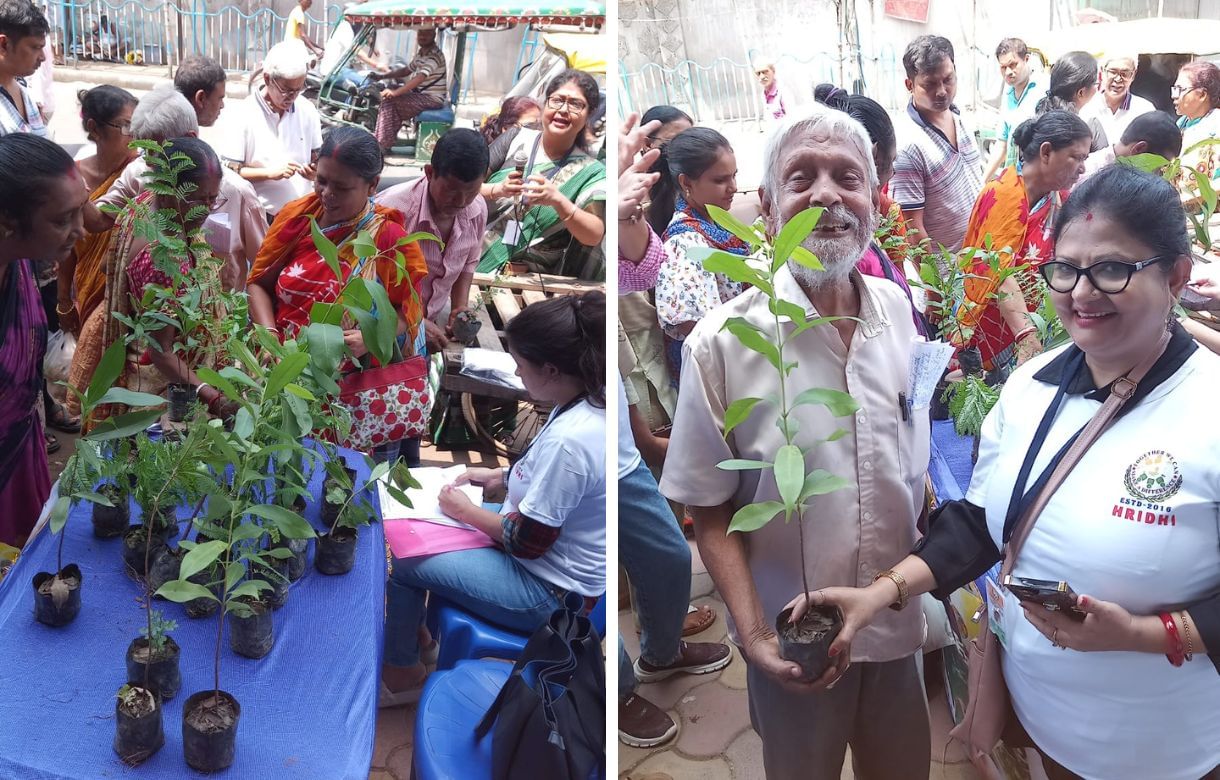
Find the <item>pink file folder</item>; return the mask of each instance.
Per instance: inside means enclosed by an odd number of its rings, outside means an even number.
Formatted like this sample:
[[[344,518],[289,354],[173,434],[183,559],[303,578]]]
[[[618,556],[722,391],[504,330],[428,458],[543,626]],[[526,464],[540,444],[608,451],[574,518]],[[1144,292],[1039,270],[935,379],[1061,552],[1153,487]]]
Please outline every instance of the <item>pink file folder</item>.
[[[493,540],[481,531],[449,527],[421,520],[401,519],[386,519],[384,523],[385,534],[392,554],[397,558],[405,558],[426,556],[449,552],[495,546]]]

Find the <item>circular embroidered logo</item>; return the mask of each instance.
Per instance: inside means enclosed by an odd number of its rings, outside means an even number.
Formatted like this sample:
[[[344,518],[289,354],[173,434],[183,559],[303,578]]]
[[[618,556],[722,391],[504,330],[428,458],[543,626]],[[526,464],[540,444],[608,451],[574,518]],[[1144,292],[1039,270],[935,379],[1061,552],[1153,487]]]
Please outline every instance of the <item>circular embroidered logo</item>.
[[[1132,497],[1152,502],[1160,502],[1178,493],[1182,483],[1182,475],[1176,460],[1169,453],[1159,450],[1153,450],[1144,454],[1127,469],[1124,481],[1126,489]]]

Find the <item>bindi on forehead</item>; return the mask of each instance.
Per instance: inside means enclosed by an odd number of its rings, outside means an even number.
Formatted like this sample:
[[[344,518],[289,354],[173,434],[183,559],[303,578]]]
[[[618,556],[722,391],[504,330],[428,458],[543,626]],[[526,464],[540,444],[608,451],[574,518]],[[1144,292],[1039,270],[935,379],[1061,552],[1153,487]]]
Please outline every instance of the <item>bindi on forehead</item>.
[[[1093,221],[1094,216],[1092,212],[1086,212],[1085,219],[1086,222],[1089,222]]]

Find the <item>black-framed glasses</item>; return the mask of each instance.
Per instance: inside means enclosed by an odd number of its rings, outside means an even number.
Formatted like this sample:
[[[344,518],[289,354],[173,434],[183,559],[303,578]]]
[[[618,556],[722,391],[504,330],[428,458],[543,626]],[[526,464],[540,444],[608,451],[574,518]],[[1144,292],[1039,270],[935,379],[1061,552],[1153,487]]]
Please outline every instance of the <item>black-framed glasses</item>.
[[[104,125],[118,130],[125,135],[131,135],[131,121],[118,123],[110,122],[103,122]]]
[[[1201,88],[1199,87],[1194,87],[1186,88],[1175,84],[1170,89],[1171,98],[1177,99]]]
[[[1092,286],[1101,293],[1116,294],[1123,292],[1128,286],[1133,274],[1157,263],[1172,258],[1168,256],[1156,256],[1149,259],[1132,263],[1114,260],[1104,261],[1082,268],[1060,260],[1053,260],[1045,263],[1038,269],[1051,290],[1061,293],[1069,293],[1073,291],[1081,276],[1087,277]]]
[[[1104,72],[1112,78],[1127,81],[1131,81],[1136,73],[1132,70],[1129,70],[1106,68]]]
[[[275,86],[278,91],[286,98],[290,97],[294,98],[299,95],[304,91],[304,85],[301,87],[293,89],[286,88],[279,80],[273,77],[268,77],[268,81]]]
[[[547,106],[553,110],[559,110],[566,109],[571,112],[577,114],[583,113],[589,106],[585,101],[574,98],[567,98],[557,95],[547,99]]]

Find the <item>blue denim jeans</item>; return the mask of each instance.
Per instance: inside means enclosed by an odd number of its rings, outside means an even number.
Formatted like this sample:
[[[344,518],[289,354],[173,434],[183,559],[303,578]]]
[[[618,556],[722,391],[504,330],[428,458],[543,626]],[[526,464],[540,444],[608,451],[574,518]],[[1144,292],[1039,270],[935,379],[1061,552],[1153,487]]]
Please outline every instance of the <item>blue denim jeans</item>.
[[[508,629],[531,633],[541,626],[562,603],[553,586],[529,572],[511,556],[497,548],[481,548],[416,558],[395,559],[387,589],[387,620],[385,634],[385,663],[395,666],[411,666],[419,661],[418,631],[426,616],[425,597],[428,592],[441,596],[475,615]]]
[[[691,578],[691,560],[690,549],[675,515],[660,493],[652,474],[642,462],[633,472],[619,481],[619,559],[626,569],[632,586],[633,603],[641,628],[641,655],[648,663],[662,666],[673,662],[679,655],[682,629],[689,602]],[[624,698],[630,695],[638,684],[631,664],[620,639],[620,667],[619,694]]]
[[[394,460],[401,456],[404,460],[407,467],[415,468],[420,466],[420,447],[421,443],[419,438],[409,438],[376,447],[370,454],[375,463],[380,463]]]

